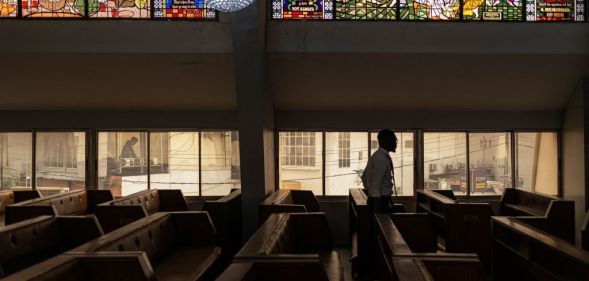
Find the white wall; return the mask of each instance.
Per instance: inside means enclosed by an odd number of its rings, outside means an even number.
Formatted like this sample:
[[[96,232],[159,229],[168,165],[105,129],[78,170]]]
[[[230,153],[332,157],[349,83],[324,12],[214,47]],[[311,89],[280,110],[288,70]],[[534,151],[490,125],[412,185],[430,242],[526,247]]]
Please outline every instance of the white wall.
[[[562,159],[563,167],[562,173],[564,198],[568,200],[575,200],[576,233],[576,241],[579,246],[580,242],[580,234],[579,230],[585,216],[585,200],[584,147],[584,132],[583,101],[582,84],[580,81],[563,113],[562,139],[563,147]]]

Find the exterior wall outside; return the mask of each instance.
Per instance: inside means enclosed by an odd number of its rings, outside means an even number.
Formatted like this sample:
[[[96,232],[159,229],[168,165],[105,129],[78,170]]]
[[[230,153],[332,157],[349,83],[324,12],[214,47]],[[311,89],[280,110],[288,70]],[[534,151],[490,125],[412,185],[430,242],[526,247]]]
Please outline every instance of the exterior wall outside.
[[[538,156],[536,161],[537,165],[534,186],[534,190],[537,192],[553,195],[557,195],[558,191],[556,187],[558,186],[558,161],[557,150],[552,148],[557,147],[557,134],[541,133],[538,145]]]

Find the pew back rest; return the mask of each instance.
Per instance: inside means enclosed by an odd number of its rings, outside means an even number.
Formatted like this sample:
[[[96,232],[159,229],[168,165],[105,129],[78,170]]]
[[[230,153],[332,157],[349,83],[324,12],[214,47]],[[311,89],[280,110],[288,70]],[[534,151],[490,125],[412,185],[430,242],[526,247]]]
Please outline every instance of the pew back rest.
[[[430,217],[425,213],[404,213],[402,214],[391,214],[389,215],[398,232],[410,248],[412,252],[435,252],[438,250],[437,241],[437,237],[434,232]]]
[[[66,253],[37,264],[25,270],[16,273],[2,280],[9,281],[18,281],[22,280],[37,281],[64,281],[85,280],[92,281],[115,280],[145,281],[150,280],[155,280],[155,276],[147,258],[144,252],[106,252],[102,253]]]
[[[332,244],[331,235],[324,213],[302,213],[292,214],[281,213],[277,214],[272,214],[256,232],[252,236],[246,243],[242,249],[237,253],[236,257],[248,257],[261,255],[265,256],[269,255],[288,254],[315,253],[333,250]]]
[[[15,206],[36,206],[51,205],[55,207],[56,215],[76,215],[85,214],[88,208],[88,201],[87,194],[85,190],[75,190],[77,191],[72,191],[53,195],[51,196],[34,199],[25,201],[18,203],[12,205]],[[27,208],[20,208],[21,210],[25,210]]]
[[[185,211],[188,209],[186,201],[181,191],[182,190],[165,190],[151,189],[142,191],[117,199],[104,203],[104,205],[117,206],[142,205],[147,213],[150,214],[160,211],[166,212],[167,211]]]
[[[496,275],[501,276],[518,276],[520,272],[524,272],[523,276],[552,276],[550,280],[589,280],[589,252],[584,251],[565,241],[530,225],[518,218],[506,217],[493,217],[492,222]],[[516,260],[517,266],[509,267]],[[502,268],[509,268],[506,273]],[[513,269],[519,271],[512,274]]]
[[[88,243],[77,248],[76,251],[145,251],[151,262],[156,263],[163,259],[170,252],[179,246],[194,247],[215,246],[216,240],[214,227],[209,217],[207,212],[198,211],[200,212],[160,212],[150,216],[133,222],[101,237],[101,239]]]
[[[297,259],[278,261],[262,261],[233,263],[215,280],[220,281],[274,281],[278,278],[283,281],[295,281],[306,280],[327,281],[328,277],[322,265],[318,259],[305,259],[297,258]]]
[[[515,188],[505,188],[501,200],[501,212],[505,215],[523,215],[546,216],[551,201],[555,200],[559,200],[559,198],[527,191]]]
[[[271,214],[276,213],[307,212],[319,212],[319,203],[311,191],[303,190],[296,190],[278,189],[271,194],[260,204],[259,211],[259,224],[261,225]]]
[[[486,281],[486,277],[479,261],[477,258],[456,258],[434,257],[426,257],[418,259],[427,269],[433,280],[438,281]]]
[[[43,216],[20,222],[0,229],[0,269],[0,273],[8,274],[13,273],[37,262],[43,260],[101,236],[102,231],[97,221],[94,217],[62,217]]]
[[[6,206],[14,204],[20,202],[33,199],[40,197],[40,193],[36,190],[0,190],[0,216],[4,215]]]

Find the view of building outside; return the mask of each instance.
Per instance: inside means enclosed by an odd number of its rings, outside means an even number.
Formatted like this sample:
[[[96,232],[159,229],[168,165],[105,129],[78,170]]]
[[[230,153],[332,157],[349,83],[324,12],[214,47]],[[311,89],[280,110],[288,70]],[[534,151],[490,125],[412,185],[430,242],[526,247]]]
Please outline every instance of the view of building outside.
[[[504,188],[512,187],[511,162],[511,134],[508,132],[494,132],[492,133],[469,133],[469,155],[470,177],[470,186],[472,195],[491,195],[502,194]]]
[[[293,189],[312,190],[317,195],[348,195],[350,188],[363,188],[361,177],[370,155],[378,149],[377,133],[359,132],[325,132],[325,147],[323,145],[321,132],[279,132],[279,166],[280,188],[285,189]],[[397,195],[402,196],[409,196],[413,195],[414,158],[413,153],[413,132],[396,132],[399,141],[397,151],[391,154],[395,167],[395,178],[397,185]],[[325,165],[325,194],[322,193],[323,165]],[[322,162],[323,149],[325,149],[325,163]],[[369,136],[372,150],[369,151]]]
[[[0,133],[0,159],[1,163],[0,168],[0,174],[1,178],[0,183],[0,190],[12,190],[31,189],[32,187],[32,139],[32,133],[28,132],[16,132],[14,133]]]
[[[411,132],[395,132],[398,140],[396,152],[392,153],[391,151],[389,154],[393,162],[394,169],[395,191],[398,196],[413,196],[414,190],[414,134]],[[376,131],[370,134],[371,144],[371,154],[373,154],[379,147],[377,138],[378,134]]]
[[[526,190],[536,192],[552,195],[558,194],[558,141],[556,132],[518,132],[516,135],[517,151],[516,149],[517,169],[517,176],[516,187]]]
[[[349,188],[362,188],[361,175],[366,166],[368,159],[368,138],[366,132],[327,132],[325,146],[325,175],[326,195],[348,195]]]
[[[316,195],[323,195],[322,188],[323,177],[322,164],[322,132],[279,132],[279,174],[280,188],[285,189],[290,189],[311,190]]]
[[[232,188],[240,188],[239,157],[239,139],[236,131],[212,131],[204,132],[194,132],[98,132],[98,188],[103,189],[112,189],[114,196],[125,196],[148,188],[157,189],[179,189],[187,196],[196,196],[201,195],[199,190],[200,176],[202,176],[202,196],[227,195]],[[147,138],[149,134],[149,153],[150,161],[147,163]],[[150,185],[147,184],[148,178],[148,167]],[[199,155],[199,146],[203,154]]]
[[[237,131],[211,131],[207,132],[201,132],[202,166],[202,196],[223,196],[228,194],[232,188],[240,188],[240,166],[239,137]]]
[[[84,189],[86,185],[86,145],[85,132],[37,132],[36,137],[36,188],[44,195],[46,195],[80,189]]]
[[[98,189],[110,189],[114,196],[125,196],[148,188],[147,179],[147,132],[98,132]]]
[[[192,196],[199,195],[199,132],[150,132],[150,189],[181,189],[184,195],[188,195]]]
[[[426,189],[448,189],[452,190],[457,194],[466,194],[467,183],[466,154],[466,133],[460,132],[425,132],[423,136],[424,148],[424,184]]]

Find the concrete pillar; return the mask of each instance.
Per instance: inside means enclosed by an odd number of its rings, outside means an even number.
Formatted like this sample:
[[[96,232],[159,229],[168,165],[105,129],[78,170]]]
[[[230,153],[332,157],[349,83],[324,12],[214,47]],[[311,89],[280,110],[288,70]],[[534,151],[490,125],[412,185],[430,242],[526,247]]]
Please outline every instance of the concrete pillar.
[[[243,231],[244,238],[248,238],[256,229],[258,225],[258,206],[268,193],[273,192],[275,183],[274,142],[274,112],[272,100],[269,91],[266,58],[266,28],[265,9],[266,1],[257,1],[245,9],[231,14],[231,23],[235,60],[238,125],[240,141]]]

